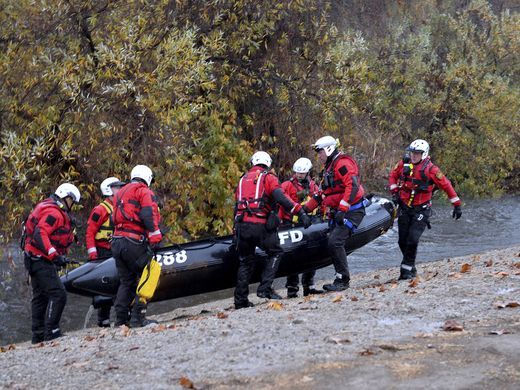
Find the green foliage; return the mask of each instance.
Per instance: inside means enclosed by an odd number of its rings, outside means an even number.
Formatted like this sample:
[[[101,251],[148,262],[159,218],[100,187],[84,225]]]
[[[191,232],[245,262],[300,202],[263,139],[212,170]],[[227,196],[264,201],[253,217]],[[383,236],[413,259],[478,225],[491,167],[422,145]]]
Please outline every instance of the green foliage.
[[[3,194],[0,205],[4,218],[0,231],[8,239],[24,214],[62,181],[69,180],[81,187],[84,214],[98,201],[98,185],[106,176],[117,175],[125,180],[133,164],[150,164],[157,176],[155,188],[160,197],[165,224],[172,228],[168,239],[178,241],[206,234],[224,234],[231,230],[234,188],[254,149],[269,150],[282,173],[288,173],[295,158],[310,154],[309,144],[326,133],[339,137],[346,149],[360,160],[369,189],[382,191],[384,177],[407,143],[420,136],[431,142],[433,157],[464,195],[484,195],[519,189],[520,16],[505,9],[494,14],[486,1],[475,0],[462,7],[456,1],[384,2],[306,0],[290,1],[232,0],[137,0],[100,2],[93,0],[5,0],[0,9],[0,186]],[[350,9],[359,9],[359,23],[355,23]],[[366,22],[378,15],[373,27]]]

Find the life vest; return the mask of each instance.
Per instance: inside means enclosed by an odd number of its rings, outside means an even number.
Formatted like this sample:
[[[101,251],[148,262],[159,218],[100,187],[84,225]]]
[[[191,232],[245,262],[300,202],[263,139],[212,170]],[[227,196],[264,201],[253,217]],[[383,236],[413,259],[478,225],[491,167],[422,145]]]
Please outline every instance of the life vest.
[[[37,204],[29,215],[25,223],[25,240],[24,250],[34,256],[42,256],[47,258],[52,257],[55,251],[52,251],[51,247],[45,249],[43,240],[37,236],[40,233],[35,233],[36,228],[43,214],[51,209],[54,215],[48,215],[49,222],[56,221],[59,213],[63,218],[64,224],[60,226],[52,231],[47,231],[50,243],[56,250],[58,254],[64,254],[74,240],[74,235],[70,218],[66,212],[62,210],[53,198],[49,198]]]
[[[285,195],[295,202],[299,202],[302,206],[306,204],[311,198],[319,193],[319,189],[314,180],[309,178],[306,184],[308,185],[304,185],[294,176],[289,180],[282,184],[282,188],[284,191]],[[291,221],[294,223],[298,223],[298,216],[289,214],[282,208],[280,208],[279,215],[281,219],[287,221]],[[318,210],[317,207],[308,214],[315,215],[317,214]]]
[[[413,164],[404,164],[401,174],[399,179],[401,183],[401,189],[407,191],[422,192],[431,193],[434,191],[435,187],[433,180],[429,179],[426,172],[430,170],[433,165],[429,158],[425,158],[421,164],[418,171],[414,171],[414,167]]]
[[[103,201],[99,204],[104,207],[108,213],[108,217],[99,228],[99,229],[95,236],[95,241],[110,241],[111,238],[114,231],[114,225],[112,216],[113,210],[113,206],[109,202]]]
[[[112,215],[115,231],[114,235],[121,235],[140,240],[144,239],[145,228],[143,223],[140,218],[139,213],[141,209],[141,205],[137,197],[136,192],[146,184],[138,182],[131,182],[118,191],[118,192],[114,197],[114,207]]]
[[[248,222],[265,223],[269,213],[272,209],[268,198],[265,193],[265,181],[270,172],[263,170],[255,170],[245,173],[240,180],[236,191],[235,218]]]
[[[359,198],[363,196],[363,193],[358,197],[361,187],[362,189],[359,173],[359,169],[354,159],[346,154],[339,153],[324,171],[321,186],[323,193],[326,197],[325,202],[326,206],[337,207],[337,206],[342,198],[346,188],[344,184],[341,180],[335,180],[336,168],[338,162],[344,159],[349,161],[357,170],[356,175],[351,175],[352,184],[352,188],[348,203],[352,205]]]

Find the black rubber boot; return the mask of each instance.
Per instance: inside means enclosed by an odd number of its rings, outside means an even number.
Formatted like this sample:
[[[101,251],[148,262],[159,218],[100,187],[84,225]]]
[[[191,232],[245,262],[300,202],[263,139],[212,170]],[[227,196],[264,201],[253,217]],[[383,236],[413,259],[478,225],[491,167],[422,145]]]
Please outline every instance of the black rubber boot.
[[[32,344],[36,344],[40,343],[44,341],[44,333],[42,332],[36,332],[38,333],[33,333],[32,336],[31,342]]]
[[[414,279],[417,275],[417,271],[415,267],[416,266],[411,266],[403,264],[402,263],[400,270],[400,275],[398,279],[399,280],[407,280]]]
[[[287,290],[287,298],[297,298],[298,296],[298,287],[288,287]]]
[[[110,327],[110,311],[111,307],[109,306],[103,306],[98,309],[98,322],[97,320],[98,327]]]
[[[276,300],[279,300],[284,299],[278,294],[271,288],[272,289],[270,289],[266,291],[257,292],[257,296],[260,298],[264,298]]]
[[[116,309],[116,320],[114,325],[115,327],[119,327],[124,325],[129,326],[129,324],[130,314],[128,310],[123,312],[118,312]]]
[[[235,304],[235,309],[237,310],[250,307],[254,307],[254,304],[252,302],[248,301],[247,303],[239,304]]]
[[[336,278],[332,284],[327,284],[323,286],[323,289],[327,291],[341,291],[345,290],[349,288],[349,281],[350,279],[348,275],[346,275],[336,274]]]
[[[325,292],[324,290],[320,290],[315,288],[315,286],[310,286],[308,287],[304,287],[303,290],[303,294],[304,296],[321,294]]]
[[[63,336],[63,333],[62,333],[60,328],[56,328],[51,330],[45,334],[45,341],[48,341],[56,339]]]
[[[142,327],[146,326],[150,324],[157,324],[158,322],[154,320],[148,319],[146,318],[147,304],[140,302],[133,305],[129,326],[132,328]]]

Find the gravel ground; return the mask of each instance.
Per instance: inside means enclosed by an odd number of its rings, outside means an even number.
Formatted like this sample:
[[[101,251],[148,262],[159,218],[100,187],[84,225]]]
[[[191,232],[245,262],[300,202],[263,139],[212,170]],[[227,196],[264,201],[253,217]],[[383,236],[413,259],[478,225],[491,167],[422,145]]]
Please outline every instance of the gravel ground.
[[[119,328],[105,329],[92,328],[70,333],[60,339],[34,346],[26,343],[2,347],[0,355],[0,387],[5,388],[87,388],[100,387],[109,389],[234,388],[344,388],[350,385],[356,388],[520,388],[520,246],[506,249],[418,265],[419,277],[414,281],[396,281],[397,268],[354,275],[348,291],[280,301],[265,301],[250,295],[256,307],[235,311],[228,299],[158,315],[159,325],[138,329]]]

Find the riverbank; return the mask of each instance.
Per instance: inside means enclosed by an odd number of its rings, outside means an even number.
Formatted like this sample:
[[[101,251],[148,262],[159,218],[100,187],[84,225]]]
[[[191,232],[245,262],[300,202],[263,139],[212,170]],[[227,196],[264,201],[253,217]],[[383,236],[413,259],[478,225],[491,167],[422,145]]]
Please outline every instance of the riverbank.
[[[26,343],[3,347],[6,352],[0,354],[0,386],[4,388],[68,388],[75,387],[138,388],[153,387],[159,389],[176,387],[215,388],[331,388],[352,386],[356,388],[519,388],[520,382],[520,246],[423,264],[418,266],[419,276],[415,281],[396,281],[397,268],[353,275],[350,290],[305,298],[269,302],[251,297],[256,307],[234,311],[230,298],[155,316],[161,322],[158,326],[139,329],[88,329],[71,333],[56,341],[34,346]]]

